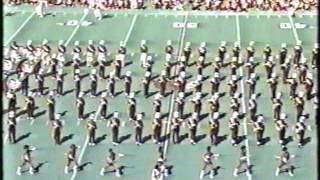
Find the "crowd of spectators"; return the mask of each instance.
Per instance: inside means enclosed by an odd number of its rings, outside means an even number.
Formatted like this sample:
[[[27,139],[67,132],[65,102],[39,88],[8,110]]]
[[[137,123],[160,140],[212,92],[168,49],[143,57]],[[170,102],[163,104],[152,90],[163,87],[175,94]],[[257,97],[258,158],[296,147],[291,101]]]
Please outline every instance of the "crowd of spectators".
[[[50,5],[73,6],[93,7],[97,7],[101,9],[142,9],[149,8],[162,9],[185,10],[200,10],[233,11],[238,11],[236,12],[253,10],[266,11],[286,11],[290,10],[301,11],[308,11],[317,9],[318,4],[316,0],[47,0]],[[37,0],[8,0],[10,5],[29,4],[37,4]]]

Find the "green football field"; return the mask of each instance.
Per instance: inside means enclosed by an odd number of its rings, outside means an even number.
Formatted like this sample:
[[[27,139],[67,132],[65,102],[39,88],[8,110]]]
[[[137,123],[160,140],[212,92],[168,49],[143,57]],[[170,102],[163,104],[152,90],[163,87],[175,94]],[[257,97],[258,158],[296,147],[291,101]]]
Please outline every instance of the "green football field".
[[[123,141],[119,146],[113,147],[111,143],[111,130],[106,126],[106,122],[97,121],[98,127],[97,135],[99,142],[95,147],[87,146],[85,122],[77,126],[74,86],[70,67],[65,67],[66,76],[63,90],[69,92],[64,96],[56,97],[56,113],[63,113],[62,119],[66,121],[62,131],[65,141],[61,146],[54,145],[50,135],[50,130],[46,123],[48,117],[47,112],[46,97],[36,97],[36,111],[37,117],[33,123],[25,119],[25,115],[21,115],[22,120],[17,124],[17,135],[19,142],[13,146],[4,141],[3,150],[3,156],[4,180],[11,180],[21,179],[28,180],[73,180],[104,179],[147,180],[151,179],[151,171],[159,155],[158,148],[148,137],[152,132],[153,109],[152,105],[154,97],[145,98],[141,93],[142,88],[141,83],[144,76],[144,72],[139,63],[140,53],[139,47],[141,40],[146,40],[154,63],[153,74],[157,76],[164,67],[165,59],[164,48],[168,39],[172,41],[177,57],[186,43],[190,41],[193,50],[192,61],[197,61],[197,50],[201,42],[206,42],[208,50],[206,62],[213,62],[221,41],[226,41],[229,55],[235,41],[240,42],[243,56],[250,41],[256,41],[255,46],[257,50],[256,59],[260,64],[256,69],[256,73],[260,77],[255,90],[262,95],[258,99],[258,114],[264,114],[266,127],[265,136],[271,138],[264,146],[258,147],[254,133],[246,118],[241,121],[240,135],[246,138],[240,143],[246,146],[250,154],[249,160],[252,165],[253,175],[247,177],[244,173],[235,178],[232,173],[239,160],[239,148],[231,145],[229,137],[228,121],[230,117],[230,101],[228,95],[229,89],[226,83],[228,78],[221,83],[220,91],[227,94],[220,99],[221,108],[220,113],[226,114],[220,121],[220,136],[225,137],[217,147],[213,147],[213,151],[221,155],[215,162],[219,168],[215,179],[263,180],[278,179],[316,180],[317,176],[317,144],[315,120],[315,114],[312,101],[307,101],[305,111],[311,115],[306,124],[312,128],[306,132],[306,137],[310,140],[301,150],[297,146],[297,141],[293,140],[287,144],[290,153],[296,155],[294,162],[296,168],[294,177],[290,177],[285,173],[275,178],[274,173],[278,161],[273,157],[280,154],[281,148],[278,142],[278,136],[272,121],[272,105],[270,99],[269,87],[266,82],[266,76],[262,58],[262,48],[269,43],[273,50],[273,56],[278,53],[281,43],[287,42],[290,55],[296,42],[301,40],[304,50],[304,55],[309,61],[313,45],[316,41],[316,14],[302,14],[292,18],[288,16],[264,13],[230,14],[203,12],[133,11],[117,11],[108,13],[101,21],[96,20],[91,12],[87,15],[83,14],[81,9],[50,9],[51,14],[43,18],[36,17],[31,8],[22,6],[18,8],[6,7],[4,12],[10,12],[4,18],[4,46],[8,46],[12,41],[16,41],[20,44],[26,44],[27,40],[32,40],[35,45],[40,44],[46,38],[52,47],[56,47],[59,40],[64,40],[71,51],[75,41],[79,41],[81,46],[85,48],[91,39],[97,45],[100,40],[104,40],[110,53],[109,59],[113,59],[120,41],[125,41],[128,53],[127,60],[134,62],[124,68],[123,72],[128,70],[132,72],[133,80],[133,89],[136,93],[137,111],[145,113],[144,124],[144,136],[147,141],[141,146],[135,146],[133,125],[128,121],[127,108],[127,99],[123,92],[124,83],[120,81],[116,83],[116,90],[119,95],[109,101],[108,114],[118,110],[123,125],[120,129],[120,136]],[[178,146],[166,140],[162,144],[167,162],[172,167],[172,175],[166,178],[172,180],[198,180],[202,164],[202,155],[209,144],[208,129],[208,119],[209,107],[205,100],[209,95],[203,98],[203,113],[205,118],[199,123],[197,134],[201,140],[195,145],[191,145],[186,137]],[[21,176],[16,176],[16,168],[21,162],[21,152],[24,144],[28,144],[38,148],[32,155],[39,168],[39,173],[34,175],[25,173]],[[109,148],[113,148],[116,153],[121,153],[126,156],[120,158],[118,164],[124,166],[124,174],[120,179],[110,173],[103,177],[98,174],[103,165]],[[289,88],[281,83],[278,90],[283,93],[283,112],[287,113],[289,126],[287,136],[295,137],[295,133],[292,129],[295,123],[296,110],[293,104],[289,99]],[[74,173],[64,174],[65,158],[64,154],[72,143],[80,146],[77,155],[83,170]],[[174,111],[172,101],[177,95],[173,93],[162,99],[162,107],[163,121],[169,120]],[[238,92],[244,94],[241,100],[241,109],[244,113],[248,111],[248,88],[243,79],[239,83]],[[99,104],[99,98],[92,98],[86,95],[86,102],[85,113],[95,112]],[[85,77],[82,81],[82,90],[86,92],[89,88],[89,77],[90,69],[86,67],[81,67],[81,74]],[[70,20],[87,21],[92,22],[91,26],[61,26],[56,23],[64,23]],[[188,23],[198,23],[198,28],[172,28],[173,22]],[[279,29],[280,23],[286,23],[290,25],[296,23],[307,24],[306,28]],[[192,66],[187,69],[187,76],[191,75],[190,80],[196,80],[196,67]],[[55,82],[50,78],[46,78],[45,85],[50,90],[55,88]],[[210,93],[209,79],[205,79],[202,93]],[[24,107],[24,98],[17,92],[19,111]],[[105,81],[98,81],[99,91],[103,91],[107,88]],[[229,77],[230,68],[222,68],[221,75]],[[185,113],[192,113],[192,103],[186,103]],[[170,124],[164,122],[163,136],[167,135]],[[205,75],[211,77],[213,68],[207,67],[204,71]],[[37,87],[33,75],[30,81],[31,89]],[[240,75],[247,76],[246,68],[240,67]],[[6,127],[7,114],[3,114],[3,126]],[[188,128],[182,128],[181,135],[188,133]],[[151,84],[151,92],[158,91]],[[111,71],[111,67],[107,67],[107,72]],[[4,97],[4,108],[7,102]],[[279,66],[275,69],[280,73]],[[5,128],[2,137],[6,135]],[[316,78],[316,71],[312,69]],[[304,90],[303,85],[298,88]]]

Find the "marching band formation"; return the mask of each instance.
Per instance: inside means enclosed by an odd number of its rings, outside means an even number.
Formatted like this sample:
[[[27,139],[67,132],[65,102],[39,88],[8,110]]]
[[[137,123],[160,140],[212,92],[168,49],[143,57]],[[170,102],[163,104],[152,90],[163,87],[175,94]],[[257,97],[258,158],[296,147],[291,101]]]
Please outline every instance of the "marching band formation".
[[[163,120],[162,99],[173,91],[174,100],[172,118],[167,121],[170,125],[171,138],[174,144],[181,143],[181,128],[187,127],[189,131],[189,140],[192,145],[197,144],[197,130],[202,117],[204,106],[208,106],[210,110],[208,121],[210,143],[214,146],[218,145],[221,116],[220,109],[220,99],[223,93],[220,89],[220,85],[225,77],[221,76],[221,69],[230,67],[230,75],[226,83],[229,87],[230,107],[228,125],[232,145],[236,146],[240,143],[239,128],[243,118],[247,118],[253,130],[256,134],[256,142],[258,146],[264,145],[265,118],[262,114],[258,114],[258,102],[259,94],[256,90],[257,83],[264,83],[270,86],[270,100],[272,104],[274,126],[279,136],[278,140],[283,149],[283,153],[280,157],[280,163],[275,174],[279,175],[281,169],[288,166],[288,162],[291,157],[285,146],[288,126],[288,117],[283,111],[282,94],[278,87],[280,83],[288,87],[290,98],[296,109],[296,123],[294,127],[298,147],[303,147],[306,133],[308,126],[306,122],[305,105],[308,101],[314,103],[314,109],[318,108],[318,100],[315,94],[314,82],[312,69],[319,67],[318,60],[319,45],[315,44],[311,57],[304,57],[301,42],[294,47],[292,56],[288,51],[286,44],[282,44],[280,52],[276,56],[268,44],[263,50],[263,62],[267,79],[266,82],[259,81],[259,76],[255,69],[260,64],[256,60],[254,42],[250,42],[246,50],[246,56],[242,58],[240,54],[240,45],[236,41],[229,55],[226,42],[222,42],[219,48],[214,62],[208,62],[206,43],[201,43],[197,53],[195,81],[190,81],[187,71],[192,64],[191,59],[192,50],[191,43],[187,42],[181,52],[181,56],[177,56],[171,41],[169,40],[165,48],[165,60],[163,69],[156,80],[154,80],[153,63],[152,57],[149,53],[149,49],[145,40],[141,41],[140,48],[140,64],[145,73],[142,82],[142,93],[145,98],[151,98],[150,87],[151,82],[159,91],[154,95],[152,127],[144,127],[144,113],[138,113],[136,108],[139,104],[135,97],[135,92],[132,87],[132,83],[135,78],[130,71],[123,72],[123,68],[127,65],[127,50],[124,42],[120,42],[120,46],[111,65],[113,70],[107,74],[106,67],[110,65],[110,53],[102,40],[96,46],[92,40],[88,42],[87,48],[83,49],[77,41],[72,49],[65,46],[63,41],[59,41],[58,47],[54,50],[45,39],[41,45],[37,46],[30,41],[24,46],[14,42],[4,52],[4,61],[5,89],[8,105],[7,131],[9,143],[13,144],[17,142],[16,136],[17,116],[17,95],[19,91],[25,98],[25,110],[28,120],[34,120],[37,96],[47,96],[48,116],[48,124],[51,128],[53,143],[61,145],[61,136],[63,132],[64,122],[56,111],[56,96],[65,96],[64,84],[65,68],[72,67],[74,83],[78,122],[84,121],[86,104],[80,71],[84,68],[91,68],[89,95],[93,98],[99,98],[99,107],[97,111],[89,116],[86,125],[89,140],[88,146],[96,146],[96,140],[97,120],[105,120],[112,131],[112,143],[115,147],[120,144],[119,133],[123,119],[119,117],[119,112],[113,112],[110,119],[108,98],[117,98],[116,89],[123,88],[116,85],[120,81],[124,82],[124,93],[128,100],[127,105],[128,120],[134,127],[136,145],[143,145],[143,134],[144,128],[153,128],[152,140],[156,144],[162,144],[163,129],[167,126]],[[214,164],[211,160],[219,157],[208,147],[206,152],[203,156],[204,165],[200,174],[200,180],[204,177],[205,171],[209,169],[210,178],[214,177]],[[152,179],[156,180],[168,175],[166,161],[161,151],[159,159],[152,173]],[[120,166],[116,162],[118,156],[110,149],[106,162],[106,166],[102,168],[100,174],[104,175],[108,169],[114,168],[117,176],[122,174]],[[31,174],[35,172],[31,159],[31,153],[34,148],[24,145],[23,162],[16,171],[20,175],[24,166],[29,165]],[[250,165],[247,161],[246,146],[241,146],[240,161],[233,173],[236,177],[243,168],[250,174]],[[66,174],[72,166],[76,171],[78,167],[76,155],[77,147],[73,144],[66,154],[67,162],[65,172]],[[49,81],[49,76],[56,82],[56,88],[49,90],[48,96],[45,93],[45,81]],[[249,97],[247,114],[243,114],[241,100],[245,96]],[[97,90],[99,86],[99,81],[107,81],[106,92],[99,94]],[[210,97],[204,102],[203,86],[210,86]],[[205,80],[203,71],[206,67],[212,69],[209,82]],[[33,78],[37,83],[36,92],[31,92],[29,85]],[[187,103],[192,103],[192,112],[189,117],[185,112],[185,107]],[[246,91],[241,93],[238,87],[243,79],[246,84]],[[241,68],[245,69],[246,77],[238,76]],[[187,101],[187,94],[192,91],[193,97]],[[276,73],[276,68],[280,68],[280,73]],[[307,59],[311,59],[311,63],[307,63]],[[289,175],[293,175],[293,171],[289,171]],[[302,86],[304,91],[298,90]]]

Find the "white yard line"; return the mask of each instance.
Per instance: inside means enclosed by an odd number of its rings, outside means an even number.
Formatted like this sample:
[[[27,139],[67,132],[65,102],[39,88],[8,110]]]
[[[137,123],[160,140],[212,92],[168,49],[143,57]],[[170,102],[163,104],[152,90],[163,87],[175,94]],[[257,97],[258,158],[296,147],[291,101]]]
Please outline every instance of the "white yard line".
[[[174,108],[175,95],[177,94],[173,93],[171,97],[170,103],[169,106],[170,107],[168,119],[166,128],[165,132],[166,135],[170,133],[171,127],[171,119],[173,114]],[[179,60],[180,56],[181,56],[184,43],[184,40],[186,32],[187,21],[188,17],[188,13],[185,13],[184,18],[184,28],[182,29],[182,33],[180,39],[180,45],[178,51],[178,55],[177,60]],[[165,158],[167,153],[169,142],[170,142],[170,138],[166,138],[165,142],[164,143],[164,156]],[[174,76],[176,73],[176,65],[174,68]]]
[[[299,38],[297,31],[295,27],[295,25],[293,21],[292,16],[288,15],[289,20],[292,28],[291,28],[293,32],[294,37],[297,44],[299,41],[301,41]],[[304,52],[302,52],[302,58],[306,58],[304,56]]]
[[[87,136],[84,144],[81,150],[78,160],[78,165],[81,166],[81,161],[83,157],[85,151],[88,145],[89,140],[88,136]],[[74,180],[76,177],[78,171],[73,171],[73,173],[71,179],[72,180]]]
[[[288,16],[289,20],[292,27],[293,32],[296,42],[300,41],[298,35],[298,34],[294,25],[294,23],[292,18],[289,14]]]
[[[66,42],[65,41],[65,46],[67,46],[70,42],[76,33],[79,29],[81,25],[81,22],[86,18],[89,13],[84,13],[79,22],[79,23],[73,31]],[[88,145],[89,139],[87,136],[86,139],[82,147],[78,160],[78,164],[81,165],[81,161],[85,152],[86,149]],[[73,171],[73,173],[71,179],[72,180],[74,180],[76,177],[78,171]]]
[[[132,32],[134,26],[137,19],[137,16],[139,15],[135,14],[132,20],[131,24],[127,33],[124,41],[124,45],[126,45]]]
[[[81,162],[84,155],[86,149],[88,145],[89,139],[87,136],[83,146],[82,147],[78,160],[78,164],[81,165]],[[135,15],[132,20],[130,27],[126,35],[124,43],[126,44],[128,41],[132,31],[137,18],[137,15]],[[66,43],[66,45],[67,45],[74,35],[79,28],[81,26],[77,26],[77,27],[71,35]],[[73,171],[73,176],[72,174],[71,180],[75,180],[77,173],[77,171]],[[86,14],[81,18],[80,22],[83,21],[87,14]],[[98,110],[100,111],[100,107]],[[96,117],[97,119],[97,115],[96,113]]]
[[[76,33],[79,29],[81,25],[81,22],[86,18],[89,13],[83,13],[83,15],[80,20],[79,23],[73,31],[65,43],[65,46],[69,45],[70,42]]]
[[[247,118],[245,117],[243,121],[244,135],[246,136],[245,143],[247,154],[247,159],[248,165],[251,165],[250,156],[250,152],[248,140],[247,120]],[[246,111],[245,96],[244,82],[243,77],[243,66],[241,66],[240,69],[240,76],[242,77],[241,82],[241,92],[242,96],[241,97],[242,107],[242,111],[246,116]],[[240,16],[236,16],[236,22],[237,36],[237,40],[241,48],[240,26],[239,17]],[[250,172],[249,176],[247,176],[249,180],[252,180],[252,176]],[[240,57],[241,59],[241,54]]]
[[[4,45],[5,46],[9,45],[9,44],[15,37],[25,26],[31,19],[36,13],[35,10],[34,12],[29,15],[31,16],[28,16],[28,17],[19,27],[15,32],[15,33],[10,36],[10,37]]]

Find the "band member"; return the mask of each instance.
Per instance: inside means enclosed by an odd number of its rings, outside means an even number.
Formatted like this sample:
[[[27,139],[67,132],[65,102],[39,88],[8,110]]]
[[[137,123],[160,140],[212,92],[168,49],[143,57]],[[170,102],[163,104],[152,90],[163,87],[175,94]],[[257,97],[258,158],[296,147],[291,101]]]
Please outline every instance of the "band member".
[[[57,73],[58,61],[56,58],[56,54],[52,54],[51,60],[49,62],[49,66],[48,73],[51,74],[53,80],[54,79],[55,79]]]
[[[106,46],[104,44],[104,40],[100,40],[98,47],[98,52],[97,59],[99,63],[99,64],[103,64],[104,65],[107,61],[107,54],[108,52]],[[105,76],[100,76],[103,77]]]
[[[136,99],[134,97],[134,92],[131,92],[128,97],[129,98],[128,101],[128,112],[129,120],[132,121],[135,119],[136,113]]]
[[[16,142],[16,126],[17,124],[16,119],[16,115],[14,111],[10,111],[9,110],[7,123],[8,127],[8,139],[10,144],[15,144]]]
[[[215,115],[214,114],[214,113],[219,112],[220,105],[219,100],[219,93],[215,93],[208,101],[210,104],[211,116]]]
[[[21,74],[21,94],[25,96],[27,96],[29,88],[29,75],[23,72]]]
[[[319,55],[318,56],[319,52],[319,45],[320,44],[316,43],[315,42],[314,47],[312,51],[312,62],[311,60],[312,67],[313,69],[318,67],[319,65],[318,59]]]
[[[151,79],[151,73],[147,71],[146,73],[145,71],[145,75],[143,81],[143,88],[144,96],[147,97],[149,96],[149,90]]]
[[[199,75],[203,75],[203,71],[205,63],[205,58],[202,56],[201,55],[198,59],[196,66],[197,70],[197,74]]]
[[[160,87],[160,91],[159,92],[162,97],[166,96],[165,95],[167,82],[168,81],[167,78],[166,73],[165,71],[161,71],[161,74],[159,78]]]
[[[129,95],[131,92],[131,86],[132,82],[131,71],[127,71],[125,77],[124,76],[125,85],[125,89],[124,91],[126,96],[130,96]]]
[[[230,107],[233,113],[234,112],[239,112],[240,106],[240,101],[239,103],[238,98],[241,96],[239,95],[241,94],[237,93],[233,96],[235,97],[231,97],[230,102]]]
[[[282,150],[282,154],[280,156],[276,156],[276,158],[280,160],[280,164],[277,167],[275,172],[275,176],[279,176],[281,170],[286,168],[286,169],[290,170],[288,172],[290,176],[294,176],[293,172],[293,168],[295,168],[290,164],[290,160],[291,160],[293,156],[294,158],[293,154],[292,157],[289,152],[288,152],[286,147],[283,147]]]
[[[175,100],[175,108],[178,113],[179,113],[179,117],[183,117],[184,115],[184,110],[185,100],[184,98],[185,96],[183,92],[179,92],[178,95],[178,96]]]
[[[249,79],[251,74],[254,73],[255,73],[255,68],[257,65],[255,62],[254,58],[252,57],[248,60],[250,61],[246,63],[245,66],[247,69],[248,79]]]
[[[88,137],[89,141],[88,144],[90,146],[95,146],[96,144],[96,137],[95,139],[96,135],[97,125],[95,121],[94,122],[95,115],[93,114],[91,114],[89,118],[90,118],[86,126],[88,133]]]
[[[217,92],[219,92],[219,88],[221,80],[220,75],[220,73],[216,72],[215,71],[214,76],[210,81],[211,85],[211,95],[213,95]]]
[[[155,100],[153,102],[154,108],[154,112],[157,113],[161,113],[161,108],[162,104],[161,99],[160,101],[161,95],[160,94],[156,94],[155,96]]]
[[[300,40],[294,48],[294,53],[293,62],[295,67],[299,67],[301,58],[302,56],[302,51],[303,51],[301,46],[301,42]]]
[[[52,91],[49,92],[49,97],[47,99],[48,111],[48,115],[49,121],[47,122],[51,122],[54,121],[55,117],[55,105],[54,92]]]
[[[248,62],[250,57],[254,57],[255,52],[254,43],[252,40],[249,44],[249,46],[247,48],[247,62]]]
[[[231,76],[236,76],[237,72],[237,68],[239,67],[239,62],[238,58],[234,57],[232,57],[230,66],[231,72]]]
[[[98,75],[100,80],[105,78],[105,66],[103,62],[99,61],[98,68]]]
[[[237,83],[238,79],[237,81],[237,77],[236,75],[232,75],[231,78],[227,84],[228,85],[230,86],[230,90],[229,93],[231,97],[235,95],[234,94],[236,93],[238,87]]]
[[[298,85],[298,83],[296,79],[297,78],[297,74],[295,73],[293,73],[290,79],[287,79],[287,83],[291,84],[290,85],[290,94],[289,92],[290,98],[291,100],[296,98],[296,94],[297,96],[296,92]]]
[[[77,146],[74,144],[72,144],[69,148],[68,152],[65,153],[67,160],[67,162],[64,170],[65,174],[68,174],[69,172],[69,167],[70,169],[71,165],[73,165],[72,167],[73,171],[77,171],[79,166],[78,163],[76,156],[77,150]]]
[[[263,144],[263,135],[265,128],[265,126],[263,122],[263,116],[262,115],[258,116],[256,123],[255,121],[253,125],[253,130],[256,134],[257,140],[257,145],[259,146]]]
[[[81,91],[81,83],[80,70],[76,70],[75,72],[76,74],[74,75],[75,89],[75,93],[76,97],[78,97]]]
[[[257,105],[258,105],[256,101],[256,94],[252,94],[250,99],[249,100],[249,105],[248,109],[249,107],[250,116],[250,120],[251,122],[255,122],[256,121]]]
[[[121,58],[119,57],[113,62],[114,68],[114,74],[115,78],[120,79],[121,79],[122,62]]]
[[[200,47],[198,49],[199,56],[204,58],[205,59],[207,51],[206,44],[207,43],[203,42],[200,44]]]
[[[276,120],[275,123],[276,130],[278,131],[279,135],[279,144],[283,145],[284,144],[286,129],[288,126],[286,122],[285,123],[286,116],[283,112],[282,114],[281,112],[280,119]]]
[[[119,168],[116,164],[116,154],[111,148],[107,151],[109,151],[109,153],[106,159],[106,165],[101,169],[100,174],[101,176],[105,176],[104,175],[109,169],[109,172],[111,167],[112,169],[110,170],[115,171],[116,176],[119,177],[121,176],[121,173]]]
[[[65,61],[65,56],[67,48],[66,47],[64,44],[64,41],[63,40],[59,40],[58,49],[57,59],[59,63],[60,68],[64,67]]]
[[[307,74],[308,68],[306,61],[306,60],[307,59],[303,58],[299,61],[301,61],[298,68],[299,75],[299,79],[300,83],[305,83],[306,78]]]
[[[12,91],[14,90],[9,90],[6,97],[8,98],[8,111],[14,111],[14,112],[16,111],[16,107],[17,101],[16,94]]]
[[[183,120],[182,120],[180,115],[178,111],[175,111],[173,115],[173,117],[171,121],[172,138],[173,144],[179,144],[180,142],[180,127]]]
[[[61,140],[61,130],[63,127],[63,123],[60,119],[60,114],[56,114],[55,120],[52,123],[52,128],[51,132],[52,136],[53,139],[55,144],[60,145],[62,143]]]
[[[197,114],[197,116],[200,116],[201,114],[202,106],[201,97],[201,93],[196,93],[196,96],[192,99],[191,100],[192,104],[193,102],[193,112]]]
[[[112,99],[115,95],[115,80],[113,76],[110,76],[107,81],[108,90],[108,94]]]
[[[250,165],[248,161],[248,158],[249,154],[247,154],[247,151],[245,146],[241,146],[240,151],[240,158],[238,166],[234,169],[233,176],[238,176],[239,172],[240,169],[244,169],[244,172],[245,170],[247,176],[249,176],[251,174],[250,169]]]
[[[282,77],[282,81],[285,85],[287,83],[287,79],[288,79],[291,67],[290,64],[291,57],[289,54],[289,56],[285,61],[282,65],[281,63]]]
[[[56,91],[57,89],[57,94],[62,95],[63,95],[63,80],[64,82],[63,70],[61,69],[59,69],[57,74],[56,76],[57,86]]]
[[[97,95],[97,94],[98,78],[96,74],[96,69],[92,69],[91,71],[90,80],[90,87],[91,97],[96,97]]]
[[[277,89],[278,82],[277,78],[279,77],[274,73],[272,73],[271,78],[267,79],[267,83],[271,84],[270,85],[271,93],[271,100],[275,98]]]
[[[146,41],[144,40],[142,40],[140,46],[140,51],[141,55],[140,56],[140,61],[141,67],[144,67],[146,63],[147,59],[148,48],[146,44]]]
[[[191,43],[190,42],[186,42],[185,46],[183,50],[183,54],[185,58],[185,60],[184,64],[188,66],[189,65],[189,61],[191,54]]]
[[[38,94],[39,96],[43,96],[44,94],[44,77],[43,70],[42,67],[36,75],[35,73],[35,78],[38,83]]]
[[[282,104],[281,98],[281,94],[280,92],[277,93],[277,97],[272,100],[273,106],[272,104],[273,114],[274,121],[281,118],[280,117],[280,116],[283,103]]]
[[[229,128],[231,132],[231,142],[233,146],[237,146],[238,140],[238,132],[240,123],[238,119],[238,112],[234,112],[232,115],[231,119],[229,121]]]
[[[135,140],[136,145],[140,146],[143,142],[142,141],[142,136],[143,132],[144,124],[142,120],[143,114],[140,113],[136,115],[136,118],[134,122],[135,130]]]
[[[226,46],[226,42],[224,41],[222,41],[220,47],[218,49],[218,56],[222,64],[224,64],[225,56],[225,55],[227,51]]]
[[[78,121],[80,121],[84,120],[84,115],[85,101],[83,97],[84,93],[82,91],[81,93],[80,91],[79,96],[76,100],[76,104],[78,113]]]
[[[199,119],[199,116],[195,111],[192,115],[192,117],[188,118],[187,124],[190,132],[189,131],[190,143],[193,145],[197,144],[196,143],[196,137],[197,127]]]
[[[80,55],[82,51],[81,47],[79,45],[79,41],[75,41],[73,51],[72,53],[73,57],[72,59],[75,60],[76,59],[80,60]]]
[[[181,72],[180,72],[178,77],[176,81],[175,80],[175,84],[178,88],[178,92],[180,93],[181,92],[185,92],[187,81],[185,77],[185,72],[183,71]]]
[[[35,172],[35,168],[33,164],[31,156],[31,152],[35,150],[36,149],[35,147],[31,147],[28,145],[24,145],[23,147],[22,160],[22,164],[18,166],[17,171],[17,175],[19,175],[20,176],[22,172],[22,168],[24,168],[27,164],[29,167],[29,172],[30,174],[34,174]]]
[[[298,122],[299,118],[303,115],[305,100],[304,99],[304,93],[303,91],[299,91],[298,94],[298,95],[294,100],[294,102],[296,106],[297,111],[297,115],[296,117],[298,118],[296,118]]]
[[[264,55],[264,59],[266,63],[269,59],[269,57],[271,57],[272,50],[269,44],[267,44],[264,49],[263,51]]]
[[[86,61],[87,67],[91,67],[94,66],[95,62],[96,62],[94,58],[95,52],[96,54],[96,49],[94,45],[93,46],[93,42],[94,41],[90,40],[89,39],[88,46],[86,49]]]
[[[279,53],[279,64],[282,65],[284,64],[286,59],[287,59],[287,55],[288,51],[287,53],[287,47],[286,43],[282,43],[281,45],[281,49]]]
[[[106,120],[107,118],[108,102],[107,97],[106,99],[107,95],[104,91],[104,94],[103,92],[101,96],[102,98],[100,99],[100,103],[99,107],[100,111],[100,115],[103,120]]]
[[[219,154],[215,154],[211,152],[211,148],[209,145],[206,149],[206,153],[204,153],[202,157],[203,159],[203,166],[200,172],[200,179],[203,179],[205,175],[205,172],[208,168],[209,170],[209,175],[210,179],[213,179],[214,178],[214,174],[215,166],[213,164],[212,159],[215,158],[219,157]]]
[[[250,96],[255,93],[255,89],[257,78],[255,73],[251,73],[253,74],[250,74],[250,78],[247,80],[246,81],[246,82],[249,86],[249,96]]]
[[[160,112],[156,112],[155,115],[152,125],[153,129],[153,141],[155,144],[159,144],[160,143],[161,133],[162,126],[161,119],[161,114]]]
[[[235,58],[239,59],[240,53],[240,49],[239,42],[234,42],[234,45],[232,49],[232,57],[237,57]]]
[[[112,143],[115,147],[116,146],[119,144],[119,138],[118,140],[119,135],[120,121],[118,117],[118,112],[114,112],[113,115],[112,120],[111,118],[110,124],[112,131]]]
[[[171,59],[172,55],[174,51],[174,49],[172,45],[172,41],[170,40],[168,40],[167,43],[166,48],[165,46],[166,59]]]
[[[273,61],[273,57],[271,56],[270,55],[264,64],[266,71],[267,79],[271,78],[271,76],[273,72],[273,68],[275,67],[275,63]]]
[[[25,99],[26,105],[25,109],[27,113],[27,119],[32,120],[34,119],[35,102],[34,98],[30,95],[30,94],[29,92],[29,94]]]
[[[219,120],[219,116],[220,116],[218,112],[215,112],[211,118],[210,117],[209,124],[209,132],[211,144],[216,146],[218,142],[218,137],[220,126]]]
[[[306,98],[307,100],[311,100],[313,97],[313,84],[314,86],[313,79],[313,75],[312,73],[308,73],[307,78],[304,84],[305,86]]]
[[[305,134],[306,126],[304,122],[305,118],[306,117],[302,116],[298,119],[300,120],[296,123],[295,128],[296,135],[298,142],[298,146],[300,149],[303,145],[305,139],[304,138]]]

